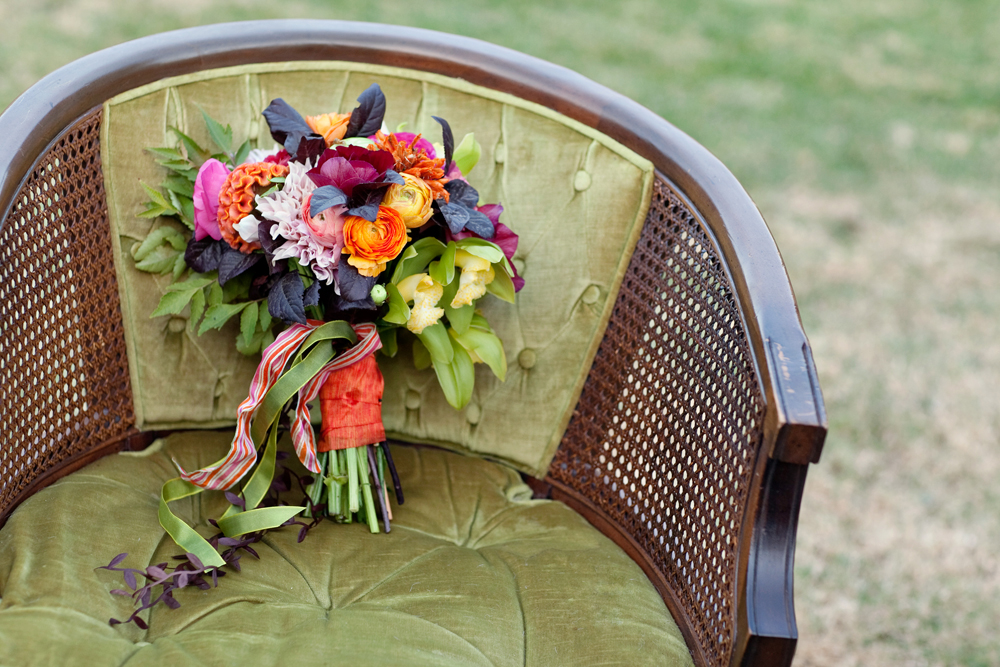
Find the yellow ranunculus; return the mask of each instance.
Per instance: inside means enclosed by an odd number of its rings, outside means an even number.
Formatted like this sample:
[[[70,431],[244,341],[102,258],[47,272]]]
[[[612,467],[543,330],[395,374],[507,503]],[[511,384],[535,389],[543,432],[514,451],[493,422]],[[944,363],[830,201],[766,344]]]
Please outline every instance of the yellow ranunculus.
[[[450,305],[453,309],[471,304],[486,293],[486,286],[494,280],[495,273],[489,261],[460,249],[456,252],[455,265],[461,268],[459,287]]]
[[[397,287],[401,296],[406,303],[413,303],[406,325],[409,330],[415,334],[421,334],[426,327],[431,326],[438,322],[444,314],[444,309],[436,307],[443,294],[443,286],[425,273],[412,275],[400,281]]]
[[[428,221],[432,215],[431,204],[433,200],[433,193],[431,189],[421,178],[403,172],[401,175],[405,182],[403,185],[395,184],[390,185],[381,204],[395,209],[401,216],[407,228],[411,229],[420,227]]]

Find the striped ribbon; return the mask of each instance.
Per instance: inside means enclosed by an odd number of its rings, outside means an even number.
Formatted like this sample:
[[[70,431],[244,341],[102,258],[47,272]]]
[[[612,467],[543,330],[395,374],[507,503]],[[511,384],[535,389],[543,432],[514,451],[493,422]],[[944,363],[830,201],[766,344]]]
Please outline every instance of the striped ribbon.
[[[251,433],[253,418],[268,392],[282,375],[289,361],[313,331],[324,323],[294,324],[280,334],[265,351],[250,386],[249,396],[238,407],[236,432],[230,451],[223,459],[205,468],[189,473],[180,468],[180,478],[204,489],[218,490],[231,488],[252,468],[257,459],[256,448]],[[316,451],[315,435],[311,426],[308,402],[315,399],[323,383],[332,371],[352,365],[380,348],[381,343],[374,324],[363,323],[352,326],[360,341],[346,352],[330,361],[308,382],[299,390],[297,407],[292,428],[293,443],[300,459],[311,472],[319,472]]]

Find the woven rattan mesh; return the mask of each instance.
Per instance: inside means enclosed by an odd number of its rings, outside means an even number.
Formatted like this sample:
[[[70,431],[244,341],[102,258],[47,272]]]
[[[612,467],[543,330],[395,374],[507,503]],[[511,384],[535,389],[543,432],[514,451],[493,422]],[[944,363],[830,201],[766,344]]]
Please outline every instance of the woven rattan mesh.
[[[0,516],[4,515],[19,494],[37,478],[66,461],[129,431],[134,424],[130,384],[100,158],[100,110],[95,110],[62,134],[37,164],[18,193],[0,231],[0,412]]]
[[[649,214],[626,275],[608,327],[578,405],[550,470],[550,477],[582,493],[631,534],[663,574],[692,625],[693,632],[710,665],[728,665],[735,633],[735,577],[739,529],[746,504],[755,453],[762,439],[764,404],[732,288],[715,246],[686,205],[661,181],[657,181]]]

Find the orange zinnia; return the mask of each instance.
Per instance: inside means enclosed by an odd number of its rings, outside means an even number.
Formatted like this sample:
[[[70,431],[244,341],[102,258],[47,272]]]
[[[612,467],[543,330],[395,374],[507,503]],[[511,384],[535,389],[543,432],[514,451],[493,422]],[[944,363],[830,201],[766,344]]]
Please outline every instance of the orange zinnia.
[[[424,150],[415,147],[422,135],[417,134],[411,142],[399,141],[394,134],[387,135],[378,130],[375,136],[375,143],[383,150],[390,152],[395,160],[395,170],[400,173],[406,173],[423,180],[431,189],[435,199],[444,199],[447,203],[449,199],[448,192],[444,189],[444,185],[449,179],[445,177],[443,158],[429,158]]]
[[[346,216],[343,230],[344,236],[344,253],[349,255],[347,262],[358,269],[359,274],[369,277],[378,276],[385,268],[387,262],[397,258],[408,240],[407,229],[400,214],[395,210],[386,206],[380,206],[375,221],[370,221],[358,216]]]
[[[270,186],[272,178],[286,176],[290,170],[287,166],[270,163],[251,163],[238,166],[227,177],[219,193],[219,205],[217,216],[222,237],[232,247],[244,253],[248,254],[261,247],[259,243],[244,241],[233,226],[252,213],[255,207],[255,197]]]

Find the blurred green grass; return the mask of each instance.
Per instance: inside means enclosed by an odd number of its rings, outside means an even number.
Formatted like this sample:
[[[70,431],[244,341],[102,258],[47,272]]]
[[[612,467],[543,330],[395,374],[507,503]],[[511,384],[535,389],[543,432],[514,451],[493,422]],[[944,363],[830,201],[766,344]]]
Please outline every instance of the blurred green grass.
[[[996,482],[1000,475],[1000,347],[995,343],[1000,306],[1000,3],[983,0],[847,0],[831,3],[779,0],[628,2],[491,0],[362,3],[157,0],[124,4],[105,0],[0,1],[5,34],[0,44],[0,108],[48,72],[84,54],[142,35],[204,23],[278,17],[329,18],[405,24],[480,38],[565,65],[639,101],[692,135],[725,162],[756,200],[782,249],[817,361],[832,426],[823,461],[811,471],[800,524],[797,578],[800,665],[999,665],[1000,515]]]

